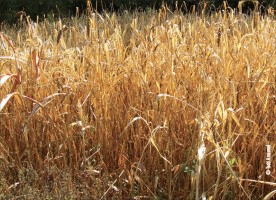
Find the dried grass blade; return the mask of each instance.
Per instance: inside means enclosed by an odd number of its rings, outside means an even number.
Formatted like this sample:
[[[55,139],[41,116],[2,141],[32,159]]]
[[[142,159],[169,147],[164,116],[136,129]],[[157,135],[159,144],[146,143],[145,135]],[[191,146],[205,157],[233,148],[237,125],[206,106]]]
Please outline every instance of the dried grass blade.
[[[157,151],[159,155],[164,161],[168,163],[172,166],[173,166],[171,162],[164,156],[162,155],[158,147],[157,146],[156,142],[154,141],[154,137],[156,133],[159,129],[163,129],[167,127],[165,127],[157,126],[152,132],[151,136],[149,140],[149,141],[154,147]],[[146,144],[146,146],[145,149],[147,146]]]
[[[19,75],[21,72],[20,67],[19,69],[18,61],[16,57],[16,54],[15,49],[12,43],[12,41],[8,38],[9,37],[4,34],[1,34],[1,35],[7,42],[12,49],[14,53],[14,57],[16,64],[16,68]]]
[[[272,182],[265,181],[261,181],[250,179],[240,179],[241,181],[245,181],[259,183],[273,186],[276,186],[276,183]]]
[[[15,96],[17,100],[22,106],[23,102],[22,99],[19,93],[17,92],[16,92],[6,95],[6,97],[1,101],[0,106],[0,111],[2,111],[2,110],[10,99],[14,96],[14,98]]]
[[[39,78],[40,74],[39,63],[39,58],[36,50],[34,49],[32,52],[32,58],[33,66],[35,66],[36,72],[36,78]]]
[[[16,74],[12,74],[10,75],[6,75],[0,76],[0,87],[10,78],[15,77],[13,76],[18,76]]]
[[[62,36],[63,32],[62,30],[59,30],[57,38],[57,43],[58,45]]]
[[[15,58],[11,56],[0,56],[0,59],[7,59],[12,60],[16,60]],[[27,64],[27,62],[21,59],[17,59],[17,62],[18,61],[24,64]]]
[[[271,192],[265,196],[263,200],[268,200],[272,198],[276,193],[276,190],[275,190]]]
[[[28,122],[33,115],[34,114],[38,111],[38,109],[42,107],[43,108],[49,103],[50,103],[53,97],[61,95],[65,95],[68,93],[56,93],[54,94],[53,94],[43,99],[44,100],[40,103],[37,102],[34,106],[31,112],[31,113],[25,122],[23,127],[22,132],[24,133],[25,128]],[[30,97],[29,99],[31,99]]]
[[[148,123],[147,122],[144,118],[140,117],[136,117],[132,119],[127,125],[123,131],[120,135],[119,137],[121,137],[125,132],[131,124],[138,120],[140,120],[144,121],[147,125],[148,127]]]

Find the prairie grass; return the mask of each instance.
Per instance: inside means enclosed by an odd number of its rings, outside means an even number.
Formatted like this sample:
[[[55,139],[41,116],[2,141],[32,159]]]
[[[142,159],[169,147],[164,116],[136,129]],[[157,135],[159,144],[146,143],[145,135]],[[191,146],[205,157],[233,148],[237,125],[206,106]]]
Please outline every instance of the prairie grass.
[[[1,27],[0,39],[0,199],[14,198],[19,199],[197,199],[206,197],[208,199],[259,199],[276,190],[275,180],[276,174],[276,121],[276,22],[274,16],[260,16],[256,13],[248,16],[230,12],[226,14],[221,11],[205,17],[194,14],[184,15],[180,12],[173,13],[164,7],[158,11],[110,13],[95,13],[68,20],[33,22],[28,19],[23,27]],[[271,175],[266,175],[266,147],[271,144]]]

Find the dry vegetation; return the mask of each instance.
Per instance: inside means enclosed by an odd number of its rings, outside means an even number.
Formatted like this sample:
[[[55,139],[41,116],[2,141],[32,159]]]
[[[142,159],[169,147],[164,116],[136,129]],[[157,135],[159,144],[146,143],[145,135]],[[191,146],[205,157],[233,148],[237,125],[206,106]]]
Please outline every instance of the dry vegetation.
[[[172,13],[167,9],[163,8],[157,12],[151,11],[140,13],[90,13],[88,17],[75,18],[71,20],[52,22],[46,19],[39,24],[27,20],[25,25],[20,28],[3,27],[0,36],[0,184],[0,199],[197,199],[203,195],[210,199],[259,199],[276,190],[275,178],[276,174],[276,121],[276,21],[272,16],[245,16],[231,12],[227,14],[217,13],[210,16],[184,15],[179,12]],[[266,144],[271,144],[272,158],[271,176],[265,174]]]

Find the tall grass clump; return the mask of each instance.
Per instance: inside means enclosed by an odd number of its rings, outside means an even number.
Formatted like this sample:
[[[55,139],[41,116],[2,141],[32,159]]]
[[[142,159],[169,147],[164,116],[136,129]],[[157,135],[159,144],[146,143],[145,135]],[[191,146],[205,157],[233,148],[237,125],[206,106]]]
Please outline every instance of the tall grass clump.
[[[45,199],[196,199],[204,198],[213,199],[253,199],[268,198],[275,193],[276,109],[276,24],[274,16],[261,16],[257,13],[247,16],[230,11],[229,13],[218,12],[208,16],[194,14],[184,15],[179,11],[172,12],[166,6],[157,11],[110,13],[89,12],[87,16],[51,22],[46,19],[39,23],[27,19],[25,26],[12,28],[1,27],[0,40],[0,198]],[[271,145],[271,174],[266,176],[266,145]]]

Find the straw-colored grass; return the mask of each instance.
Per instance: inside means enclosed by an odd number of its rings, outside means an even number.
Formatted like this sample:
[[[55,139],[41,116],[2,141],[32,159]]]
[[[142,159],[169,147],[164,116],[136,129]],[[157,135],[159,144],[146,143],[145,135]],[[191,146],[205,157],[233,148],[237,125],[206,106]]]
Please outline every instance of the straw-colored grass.
[[[264,197],[275,189],[276,165],[276,84],[276,22],[274,16],[242,15],[231,12],[226,15],[219,12],[210,16],[184,15],[179,12],[171,13],[166,7],[156,11],[149,11],[142,13],[90,13],[88,17],[75,18],[71,20],[51,22],[46,19],[39,24],[27,19],[24,26],[20,28],[1,27],[0,40],[0,199],[138,199],[198,199],[205,196],[209,199],[259,199]],[[271,144],[271,175],[266,175],[266,147]]]

